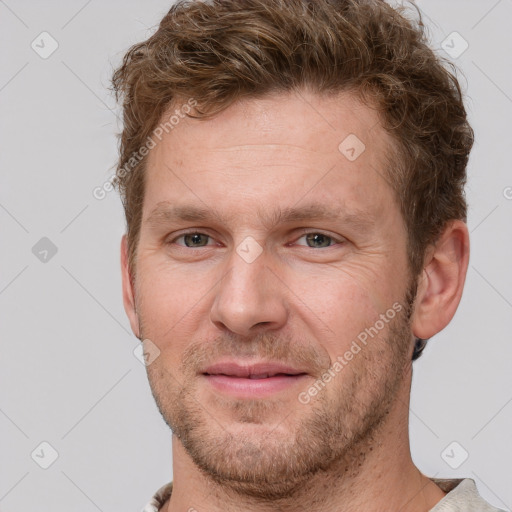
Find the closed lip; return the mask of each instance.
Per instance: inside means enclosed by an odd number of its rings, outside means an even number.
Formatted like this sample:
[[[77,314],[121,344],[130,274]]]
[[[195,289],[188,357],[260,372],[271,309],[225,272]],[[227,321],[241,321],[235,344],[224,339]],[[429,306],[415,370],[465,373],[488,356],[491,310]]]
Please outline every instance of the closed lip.
[[[305,370],[275,362],[242,363],[240,362],[227,361],[217,363],[207,367],[202,373],[205,375],[221,375],[242,378],[262,378],[271,377],[277,375],[285,375],[296,376],[308,373]]]

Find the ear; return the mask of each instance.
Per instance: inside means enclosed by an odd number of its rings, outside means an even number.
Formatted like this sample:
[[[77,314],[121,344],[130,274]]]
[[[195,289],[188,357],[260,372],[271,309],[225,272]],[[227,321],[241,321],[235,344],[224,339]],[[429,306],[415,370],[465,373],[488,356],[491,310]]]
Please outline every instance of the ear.
[[[140,329],[138,317],[136,312],[134,288],[131,274],[128,262],[129,262],[127,237],[124,235],[121,241],[121,260],[122,282],[123,300],[125,311],[130,322],[131,328],[136,337],[140,339]]]
[[[448,325],[456,311],[461,299],[469,261],[469,235],[467,226],[462,220],[454,220],[449,223],[434,246],[427,251],[424,268],[419,280],[414,312],[412,319],[412,329],[414,336],[423,339],[429,339]]]

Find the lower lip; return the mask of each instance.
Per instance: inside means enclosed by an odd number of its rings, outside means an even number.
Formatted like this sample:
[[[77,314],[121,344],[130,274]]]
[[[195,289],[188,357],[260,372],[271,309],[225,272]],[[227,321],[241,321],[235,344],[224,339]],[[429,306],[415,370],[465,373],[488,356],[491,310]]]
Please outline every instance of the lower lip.
[[[254,379],[221,375],[209,375],[205,374],[203,375],[214,389],[242,398],[258,398],[263,397],[289,389],[298,384],[303,382],[308,375],[307,374],[293,375],[288,376],[284,375],[278,375],[266,378],[258,379]]]

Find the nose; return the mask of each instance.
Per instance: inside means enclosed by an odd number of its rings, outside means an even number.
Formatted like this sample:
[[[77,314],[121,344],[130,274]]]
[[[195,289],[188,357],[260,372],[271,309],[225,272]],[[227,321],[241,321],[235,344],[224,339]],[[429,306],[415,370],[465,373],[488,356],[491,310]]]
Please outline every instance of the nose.
[[[224,331],[228,330],[241,336],[250,336],[268,330],[277,330],[285,325],[288,317],[288,311],[285,293],[286,287],[275,271],[268,266],[269,262],[264,250],[255,261],[249,262],[245,261],[237,252],[234,251],[228,263],[228,269],[215,289],[215,295],[210,314],[211,321],[220,329]]]

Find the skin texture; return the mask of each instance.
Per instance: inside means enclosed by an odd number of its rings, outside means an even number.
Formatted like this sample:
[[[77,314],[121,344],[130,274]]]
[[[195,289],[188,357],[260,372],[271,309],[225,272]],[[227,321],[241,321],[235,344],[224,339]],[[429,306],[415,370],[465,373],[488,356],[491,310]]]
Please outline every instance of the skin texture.
[[[183,119],[149,154],[143,215],[134,276],[129,274],[126,239],[122,243],[123,292],[125,307],[135,334],[160,352],[147,368],[152,391],[163,417],[173,431],[173,494],[163,510],[325,511],[380,510],[429,511],[445,494],[415,467],[410,456],[408,433],[408,406],[412,372],[411,359],[414,336],[429,338],[447,325],[460,302],[468,261],[468,235],[465,223],[454,220],[426,255],[424,273],[412,279],[407,270],[406,231],[394,194],[384,176],[386,150],[394,142],[380,124],[377,113],[348,92],[331,98],[304,91],[243,100],[210,120]],[[213,388],[202,373],[206,366],[226,358],[241,362],[276,361],[299,367],[309,375],[266,399],[235,398]],[[360,334],[373,325],[378,331],[306,405],[298,399],[347,351]],[[278,219],[277,211],[319,205],[336,213],[325,218]],[[203,219],[174,219],[167,213],[174,206],[192,206],[211,210]],[[337,147],[351,133],[365,144],[365,150],[352,162]],[[250,264],[237,250],[248,245],[259,254]],[[184,237],[187,230],[204,235]],[[415,308],[410,304],[417,290]],[[375,323],[385,315],[387,322]]]

